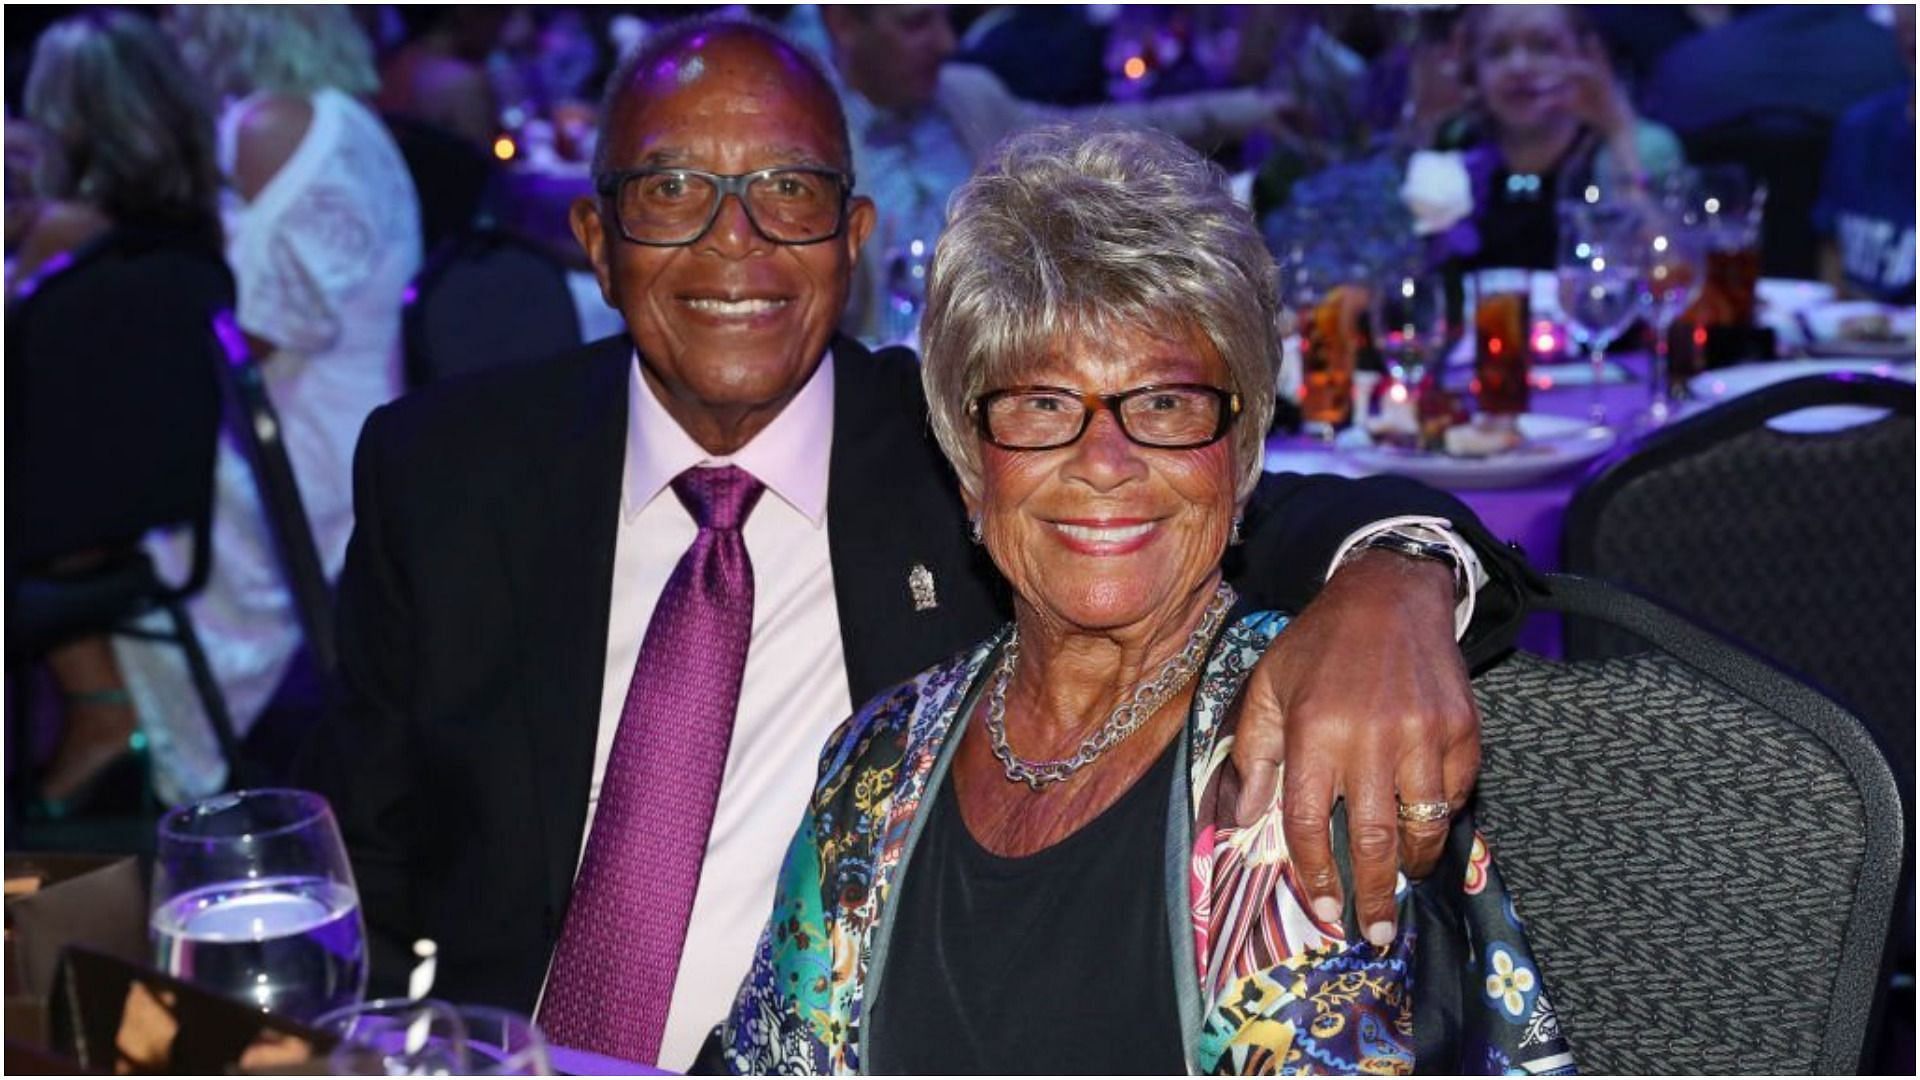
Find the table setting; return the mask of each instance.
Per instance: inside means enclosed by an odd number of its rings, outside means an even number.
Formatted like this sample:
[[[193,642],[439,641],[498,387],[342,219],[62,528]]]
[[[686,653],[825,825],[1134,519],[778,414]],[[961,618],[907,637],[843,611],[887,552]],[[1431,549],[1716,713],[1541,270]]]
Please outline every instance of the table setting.
[[[348,1075],[662,1075],[651,1066],[551,1044],[528,1015],[481,1004],[446,1001],[433,995],[437,951],[432,941],[417,941],[405,997],[367,1000],[369,943],[350,864],[332,811],[321,795],[292,789],[250,789],[218,795],[171,810],[157,824],[150,888],[144,886],[133,861],[8,855],[8,1059],[107,1072],[295,1071]]]
[[[1266,464],[1269,471],[1404,475],[1457,493],[1497,537],[1517,543],[1540,570],[1558,569],[1562,516],[1582,479],[1659,429],[1764,386],[1808,375],[1851,373],[1914,381],[1914,309],[1841,298],[1824,282],[1759,278],[1757,248],[1766,189],[1717,166],[1618,191],[1591,184],[1558,203],[1559,247],[1554,269],[1421,267],[1409,260],[1372,267],[1352,257],[1332,266],[1301,246],[1281,275],[1295,323],[1287,341],[1287,369],[1296,373],[1301,429],[1269,437]],[[1832,405],[1788,414],[1769,425],[1783,433],[1812,435],[1875,420],[1879,410]],[[1559,654],[1558,627],[1528,627],[1521,644],[1549,655]]]

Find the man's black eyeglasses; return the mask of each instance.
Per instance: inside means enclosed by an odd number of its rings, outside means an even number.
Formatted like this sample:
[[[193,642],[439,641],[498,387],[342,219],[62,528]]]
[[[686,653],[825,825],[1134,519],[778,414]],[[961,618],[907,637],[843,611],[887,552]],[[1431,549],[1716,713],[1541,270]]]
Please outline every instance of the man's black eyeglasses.
[[[603,174],[595,179],[598,195],[612,201],[622,237],[631,242],[651,246],[681,246],[694,243],[711,228],[727,195],[738,197],[755,229],[770,242],[791,245],[815,244],[838,236],[844,228],[853,185],[852,176],[826,167],[780,166],[742,174],[720,174],[684,168],[649,168]]]

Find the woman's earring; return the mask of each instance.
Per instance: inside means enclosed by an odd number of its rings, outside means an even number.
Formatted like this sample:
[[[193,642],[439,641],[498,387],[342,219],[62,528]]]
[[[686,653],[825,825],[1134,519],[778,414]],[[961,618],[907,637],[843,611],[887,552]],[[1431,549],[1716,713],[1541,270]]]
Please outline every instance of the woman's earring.
[[[1229,540],[1229,545],[1240,545],[1243,541],[1241,526],[1242,526],[1242,517],[1237,514],[1232,518]]]
[[[983,543],[983,525],[981,516],[974,516],[969,519],[969,536],[973,543],[978,545]]]

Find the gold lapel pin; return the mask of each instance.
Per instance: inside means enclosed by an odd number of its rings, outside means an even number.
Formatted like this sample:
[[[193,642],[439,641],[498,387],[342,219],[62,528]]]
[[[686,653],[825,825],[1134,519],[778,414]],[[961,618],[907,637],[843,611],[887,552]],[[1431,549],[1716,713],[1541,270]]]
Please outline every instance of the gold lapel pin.
[[[908,572],[908,585],[915,611],[923,611],[935,609],[938,603],[933,576],[930,570],[922,564],[915,563]]]

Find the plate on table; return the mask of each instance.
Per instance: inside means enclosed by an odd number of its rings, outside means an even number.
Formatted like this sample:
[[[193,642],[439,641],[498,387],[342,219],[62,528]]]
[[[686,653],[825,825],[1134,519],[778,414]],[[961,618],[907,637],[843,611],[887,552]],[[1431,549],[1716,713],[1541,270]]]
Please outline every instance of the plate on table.
[[[1798,279],[1762,278],[1755,285],[1758,302],[1757,320],[1760,325],[1772,330],[1780,348],[1798,350],[1805,347],[1807,333],[1799,317],[1801,312],[1811,307],[1833,301],[1837,295],[1834,287],[1824,282]]]
[[[1832,285],[1820,281],[1784,278],[1761,278],[1756,285],[1756,296],[1762,305],[1771,310],[1793,313],[1812,306],[1829,302],[1835,299],[1836,291]]]
[[[1709,371],[1690,379],[1687,387],[1697,402],[1709,405],[1788,380],[1808,376],[1844,373],[1862,373],[1914,383],[1916,370],[1910,360],[1904,363],[1870,357],[1854,357],[1842,359],[1797,360],[1750,363]],[[1768,426],[1781,432],[1812,433],[1834,431],[1879,419],[1886,411],[1863,406],[1836,405],[1808,408],[1771,419]]]
[[[1815,356],[1843,358],[1912,358],[1915,354],[1916,311],[1911,307],[1900,307],[1869,301],[1834,301],[1803,308],[1797,317],[1805,333],[1807,351]]]
[[[1439,487],[1458,489],[1514,487],[1536,482],[1596,457],[1614,445],[1617,436],[1611,428],[1597,428],[1584,420],[1529,412],[1518,417],[1518,429],[1523,441],[1517,447],[1484,457],[1468,457],[1375,444],[1359,445],[1343,448],[1343,455],[1353,462],[1371,470],[1408,476]]]

